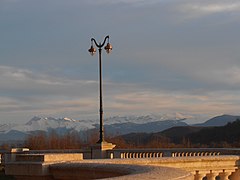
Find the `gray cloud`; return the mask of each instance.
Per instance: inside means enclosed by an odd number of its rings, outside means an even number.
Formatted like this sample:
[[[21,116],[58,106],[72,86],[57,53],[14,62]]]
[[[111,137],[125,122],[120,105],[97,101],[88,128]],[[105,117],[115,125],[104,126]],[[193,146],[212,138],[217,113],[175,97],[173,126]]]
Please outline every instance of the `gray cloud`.
[[[191,19],[199,18],[214,15],[219,14],[223,14],[227,13],[232,16],[236,15],[239,17],[240,4],[239,2],[235,0],[231,1],[225,0],[218,0],[210,1],[205,0],[201,1],[186,1],[177,7],[177,8],[180,12],[184,13],[185,18],[190,20]]]
[[[0,99],[2,103],[0,106],[1,120],[15,120],[19,117],[22,121],[35,115],[42,114],[60,116],[68,116],[79,119],[83,117],[97,117],[98,111],[98,56],[90,57],[87,51],[90,45],[90,38],[93,37],[101,41],[104,36],[109,34],[114,51],[108,56],[103,52],[103,65],[104,99],[107,116],[148,113],[169,112],[184,112],[214,115],[224,113],[237,113],[240,102],[239,87],[240,75],[239,46],[239,2],[222,0],[218,1],[173,0],[169,1],[159,0],[144,1],[140,0],[127,1],[123,0],[115,1],[102,0],[98,1],[55,0],[51,1],[36,1],[22,0],[15,3],[6,0],[0,2],[0,17],[1,25],[0,31],[2,42],[0,46]]]

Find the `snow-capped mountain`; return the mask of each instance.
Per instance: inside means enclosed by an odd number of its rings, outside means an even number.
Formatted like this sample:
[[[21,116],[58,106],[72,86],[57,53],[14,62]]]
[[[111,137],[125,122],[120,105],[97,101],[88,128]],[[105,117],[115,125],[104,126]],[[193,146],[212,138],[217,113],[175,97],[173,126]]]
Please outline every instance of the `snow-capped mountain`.
[[[200,120],[199,121],[203,120],[203,117],[198,116],[194,115],[188,115],[180,113],[169,113],[167,114],[153,114],[142,116],[116,116],[105,119],[104,122],[107,125],[115,124],[120,123],[130,123],[143,124],[153,122],[171,120],[185,120],[189,121],[193,120],[196,121]]]
[[[15,126],[17,125],[15,124],[0,124],[0,133],[3,133],[7,131],[12,130],[10,129],[14,127]]]
[[[194,122],[190,124],[192,124],[197,120],[199,122],[203,121],[202,116],[187,115],[179,113],[175,113],[171,114],[162,114],[154,115],[154,114],[143,116],[117,116],[104,119],[105,131],[106,135],[117,135],[130,133],[135,132],[145,132],[149,133],[154,132],[160,132],[166,129],[177,126],[188,126],[188,122]],[[99,128],[99,120],[75,120],[70,118],[66,118],[40,117],[35,116],[31,120],[24,124],[16,125],[18,124],[4,124],[0,125],[0,141],[12,140],[16,140],[21,137],[25,137],[29,134],[36,131],[41,131],[50,132],[54,130],[58,133],[65,133],[73,130],[78,132],[82,135],[90,132]],[[214,118],[216,123],[221,122],[219,117]],[[228,121],[232,121],[231,117]]]
[[[27,137],[27,135],[32,133],[36,131],[41,131],[50,132],[54,130],[59,133],[65,133],[74,130],[83,134],[88,131],[94,130],[99,128],[99,120],[75,120],[70,118],[66,118],[40,117],[36,116],[24,124],[4,124],[0,125],[0,141],[13,140],[18,140],[22,138]],[[105,131],[108,134],[114,135],[114,133],[121,134],[135,132],[154,132],[163,130],[170,127],[184,125],[188,125],[182,121],[188,118],[191,116],[186,116],[182,114],[178,113],[179,114],[163,115],[152,115],[154,114],[143,116],[117,116],[104,119]]]
[[[36,116],[31,119],[31,120],[24,124],[16,125],[18,124],[6,124],[0,125],[0,133],[7,133],[12,130],[17,131],[23,132],[42,131],[48,131],[49,129],[53,129],[64,128],[68,130],[85,131],[91,129],[98,128],[99,120],[76,120],[69,118],[64,118],[42,117]],[[194,116],[190,115],[186,115],[179,113],[176,113],[172,114],[162,114],[154,115],[154,114],[143,116],[116,116],[104,119],[104,125],[109,126],[109,125],[122,124],[130,123],[131,124],[143,124],[155,122],[160,122],[170,120],[169,123],[173,124],[175,123],[177,125],[178,120],[188,120],[194,118]]]
[[[94,128],[94,126],[88,122],[84,121],[81,121],[68,118],[58,118],[58,119],[51,117],[38,117],[36,116],[26,123],[27,124],[13,126],[13,127],[7,130],[6,132],[13,130],[18,131],[25,132],[38,131],[36,130],[43,131],[48,131],[49,129],[53,129],[64,128],[68,130],[75,129],[73,130],[79,131],[83,131],[89,129]]]

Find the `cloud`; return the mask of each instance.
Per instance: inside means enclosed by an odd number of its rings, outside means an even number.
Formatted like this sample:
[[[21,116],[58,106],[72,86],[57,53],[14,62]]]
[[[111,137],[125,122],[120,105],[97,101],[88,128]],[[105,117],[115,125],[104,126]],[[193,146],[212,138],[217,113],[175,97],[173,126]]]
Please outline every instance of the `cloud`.
[[[215,14],[224,13],[237,13],[239,14],[240,7],[240,3],[239,1],[219,0],[215,1],[217,0],[212,1],[204,0],[202,1],[185,1],[185,3],[181,4],[179,4],[178,9],[181,12],[185,14],[187,18],[191,19],[192,18],[198,18]]]
[[[91,96],[91,95],[97,87],[97,82],[93,81],[85,80],[76,80],[64,78],[56,77],[45,74],[38,73],[25,69],[7,66],[0,66],[0,82],[1,86],[0,93],[5,100],[5,105],[8,101],[11,106],[13,104],[20,107],[23,107],[28,104],[30,111],[35,107],[36,110],[39,106],[43,106],[47,104],[52,101],[53,102],[60,99],[74,99],[78,96],[80,98],[86,96]]]
[[[53,90],[55,90],[51,88],[59,88],[58,90],[58,91],[62,91],[59,87],[62,87],[64,92],[68,87],[75,86],[81,87],[82,86],[90,86],[97,83],[96,81],[88,80],[73,80],[65,78],[53,76],[45,74],[34,72],[30,70],[18,68],[7,66],[0,66],[0,82],[4,88],[9,89],[13,89],[17,91],[21,89],[25,89],[27,92],[27,89],[33,90],[35,89],[44,90],[48,89],[50,93]]]
[[[2,84],[0,100],[0,111],[2,115],[10,118],[14,116],[30,117],[37,115],[69,116],[76,119],[89,118],[97,118],[98,114],[98,83],[94,81],[84,80],[76,80],[56,77],[45,74],[34,73],[29,70],[12,67],[0,66],[0,84]],[[140,84],[124,83],[114,83],[110,81],[104,81],[104,112],[106,117],[117,115],[141,114],[158,113],[181,112],[188,114],[203,114],[232,113],[237,111],[240,97],[240,93],[229,90],[221,90],[207,91],[203,92],[194,90],[170,91],[172,90],[154,89]],[[222,74],[230,74],[230,78],[235,77],[234,82],[239,82],[239,68],[234,68]],[[25,122],[29,119],[24,119]]]
[[[0,99],[2,103],[0,107],[1,114],[9,119],[13,116],[29,117],[40,114],[53,114],[81,118],[81,116],[98,116],[98,75],[97,56],[93,60],[87,51],[92,36],[100,40],[107,32],[111,37],[111,42],[114,47],[113,53],[107,58],[103,52],[103,63],[104,105],[107,115],[121,115],[170,111],[201,113],[220,113],[238,111],[240,97],[238,93],[240,81],[239,41],[238,36],[239,23],[233,22],[239,14],[240,2],[231,0],[148,0],[83,0],[75,1],[55,0],[45,2],[41,1],[15,0],[20,4],[4,3],[11,1],[3,0],[0,4],[11,10],[2,11],[1,21],[4,27],[0,30],[4,37],[0,48],[1,54],[0,77]],[[179,23],[179,20],[190,20],[186,23]],[[228,21],[227,25],[221,25],[222,21]]]
[[[204,76],[204,77],[206,80],[211,82],[214,83],[214,82],[222,84],[229,87],[240,87],[240,67],[228,67],[230,68],[220,69],[214,70],[207,75]]]
[[[174,92],[160,91],[156,92],[152,91],[140,91],[136,92],[123,94],[119,94],[113,97],[115,101],[110,103],[107,107],[109,109],[113,112],[119,111],[123,113],[130,112],[137,114],[157,113],[164,112],[179,112],[197,114],[212,114],[212,115],[224,113],[231,113],[235,112],[238,108],[237,104],[240,103],[235,99],[240,99],[240,94],[229,91],[218,91],[210,92],[204,95],[198,94],[190,94],[178,92],[172,93]]]

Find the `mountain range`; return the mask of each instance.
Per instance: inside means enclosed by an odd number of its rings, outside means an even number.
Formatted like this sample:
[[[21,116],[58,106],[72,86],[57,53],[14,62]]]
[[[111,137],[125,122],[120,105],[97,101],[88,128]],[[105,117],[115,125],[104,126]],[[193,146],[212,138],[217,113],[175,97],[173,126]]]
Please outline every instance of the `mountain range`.
[[[133,133],[122,135],[115,137],[115,139],[120,139],[122,143],[120,148],[126,148],[130,146],[136,147],[147,148],[159,148],[182,147],[186,148],[193,147],[197,148],[201,147],[216,148],[240,148],[240,121],[238,118],[236,121],[230,122],[223,126],[210,126],[206,127],[202,126],[185,126],[173,127],[168,129],[161,132],[153,133]],[[223,117],[219,117],[220,120]]]
[[[98,120],[76,120],[68,118],[39,117],[35,116],[31,120],[24,124],[0,124],[0,142],[23,141],[28,135],[33,133],[37,131],[52,132],[53,130],[61,134],[68,132],[75,131],[80,132],[81,136],[92,131],[98,131],[99,127]],[[184,115],[179,113],[167,115],[157,115],[135,116],[131,116],[121,117],[117,116],[109,118],[104,121],[106,135],[116,136],[131,133],[154,133],[161,132],[170,128],[175,127],[187,127],[190,125],[186,123],[186,120],[192,119],[196,119],[196,117],[188,115]],[[237,119],[240,119],[240,116],[222,115],[223,116],[218,116],[208,120],[206,122],[199,124],[194,124],[195,128],[199,128],[207,126],[221,126],[225,125],[229,122],[233,122]]]

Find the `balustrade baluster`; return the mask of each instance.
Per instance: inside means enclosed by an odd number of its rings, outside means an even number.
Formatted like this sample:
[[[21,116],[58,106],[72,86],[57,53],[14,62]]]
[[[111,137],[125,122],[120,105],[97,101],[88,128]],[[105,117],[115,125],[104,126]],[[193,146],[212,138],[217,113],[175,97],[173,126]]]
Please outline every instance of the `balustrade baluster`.
[[[213,173],[211,169],[210,172],[211,173],[206,174],[207,180],[216,180],[216,177],[219,175],[217,173]]]
[[[194,176],[194,180],[202,180],[203,178],[204,176],[205,178],[205,174],[200,174],[199,171],[196,171],[196,174]]]
[[[231,173],[232,172],[226,172],[224,169],[223,172],[219,173],[220,180],[229,180],[228,176],[229,177]]]

